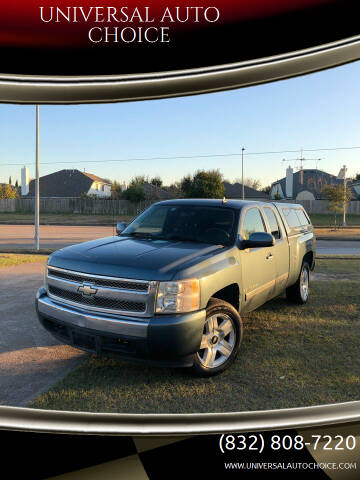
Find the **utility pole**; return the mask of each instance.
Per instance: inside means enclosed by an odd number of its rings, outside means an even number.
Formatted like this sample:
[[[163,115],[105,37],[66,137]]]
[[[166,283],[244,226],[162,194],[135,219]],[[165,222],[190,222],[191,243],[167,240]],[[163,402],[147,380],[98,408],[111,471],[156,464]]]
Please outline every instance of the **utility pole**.
[[[346,226],[346,184],[347,182],[346,177],[346,173],[347,169],[345,164],[344,167],[344,195],[343,212],[343,226]]]
[[[39,251],[39,208],[40,204],[39,199],[39,105],[36,105],[36,166],[35,171],[36,169],[35,182],[35,238],[34,236],[35,243],[34,247],[36,251]]]
[[[243,146],[242,151],[242,198],[244,201],[245,197],[244,180],[244,152],[245,148]]]

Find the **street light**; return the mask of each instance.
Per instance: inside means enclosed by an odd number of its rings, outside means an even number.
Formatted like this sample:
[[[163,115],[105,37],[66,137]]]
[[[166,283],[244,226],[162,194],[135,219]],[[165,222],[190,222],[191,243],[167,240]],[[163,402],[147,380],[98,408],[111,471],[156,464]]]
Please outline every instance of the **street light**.
[[[36,162],[36,166],[35,171],[36,169],[35,182],[35,234],[34,239],[35,243],[34,247],[36,251],[39,251],[39,105],[36,105]]]
[[[346,183],[347,185],[346,175],[347,169],[345,165],[344,166],[344,195],[343,212],[343,226],[346,226]]]
[[[245,148],[243,146],[242,151],[242,198],[244,201],[245,197],[244,180],[244,152]]]

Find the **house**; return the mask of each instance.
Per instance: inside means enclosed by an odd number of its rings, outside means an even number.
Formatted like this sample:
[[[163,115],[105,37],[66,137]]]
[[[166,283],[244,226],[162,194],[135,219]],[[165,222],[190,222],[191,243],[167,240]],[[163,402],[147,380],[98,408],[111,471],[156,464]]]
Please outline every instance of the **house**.
[[[341,184],[342,186],[345,181],[336,176],[317,169],[301,169],[294,173],[293,169],[289,166],[286,171],[286,177],[283,178],[272,183],[270,191],[270,199],[292,199],[297,201],[306,200],[312,200],[323,199],[325,198],[322,191],[325,186]],[[355,186],[348,183],[353,192],[353,196],[357,197]]]
[[[225,197],[231,199],[242,199],[243,195],[242,194],[242,183],[230,183],[225,181],[223,182],[225,189]],[[260,200],[264,201],[269,199],[269,196],[265,192],[256,190],[252,188],[245,185],[244,188],[244,193],[245,199],[249,200]]]
[[[175,192],[169,191],[161,187],[152,184],[148,182],[145,182],[141,185],[144,191],[146,201],[147,200],[155,200],[160,201],[165,200],[172,199],[176,197]]]
[[[360,199],[360,180],[358,181],[356,181],[352,183],[352,187],[355,192],[356,196]]]
[[[92,174],[74,169],[64,169],[39,178],[40,187],[39,188],[41,197],[80,197],[86,195],[94,195],[100,197],[111,197],[111,182]],[[28,192],[26,196],[31,197],[35,197],[35,181],[31,180],[28,185],[22,183],[21,192]],[[26,181],[26,174],[21,177]]]

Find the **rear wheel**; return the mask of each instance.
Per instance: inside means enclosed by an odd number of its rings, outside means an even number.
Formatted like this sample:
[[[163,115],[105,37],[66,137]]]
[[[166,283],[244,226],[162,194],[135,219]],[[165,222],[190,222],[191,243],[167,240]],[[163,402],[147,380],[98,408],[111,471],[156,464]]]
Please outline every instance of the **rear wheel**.
[[[308,299],[310,290],[309,286],[310,282],[310,268],[308,263],[304,260],[297,282],[293,285],[286,289],[286,295],[289,300],[294,303],[301,304],[305,304]]]
[[[242,321],[236,309],[230,304],[222,300],[216,299],[211,299],[207,308],[207,313],[201,342],[199,350],[194,356],[194,363],[193,370],[196,375],[207,377],[221,373],[229,367],[234,361],[239,350],[243,333]]]

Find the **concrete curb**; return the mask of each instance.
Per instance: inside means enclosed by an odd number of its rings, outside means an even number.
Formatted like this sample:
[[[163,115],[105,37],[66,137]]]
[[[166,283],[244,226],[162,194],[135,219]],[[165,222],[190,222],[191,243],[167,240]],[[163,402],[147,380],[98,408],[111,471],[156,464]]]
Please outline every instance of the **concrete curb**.
[[[32,249],[26,249],[20,248],[18,249],[1,249],[0,254],[13,254],[18,255],[22,254],[37,255],[48,255],[52,253],[58,249],[40,249],[39,251],[35,251]]]
[[[356,237],[340,237],[328,236],[316,235],[316,239],[318,240],[331,241],[353,241],[351,242],[356,241],[360,242],[360,235]]]

